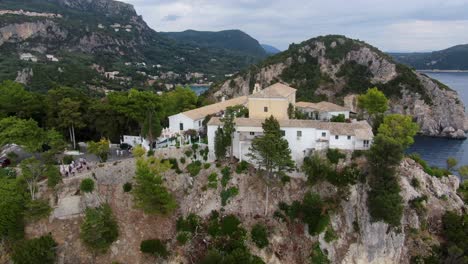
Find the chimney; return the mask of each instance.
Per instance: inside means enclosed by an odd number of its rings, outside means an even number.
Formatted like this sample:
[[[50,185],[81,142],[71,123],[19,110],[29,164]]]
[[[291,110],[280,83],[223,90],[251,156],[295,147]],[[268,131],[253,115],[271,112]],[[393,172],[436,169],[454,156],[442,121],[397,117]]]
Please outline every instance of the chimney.
[[[254,94],[259,92],[263,89],[261,89],[261,85],[259,83],[255,83],[253,93],[251,94]]]

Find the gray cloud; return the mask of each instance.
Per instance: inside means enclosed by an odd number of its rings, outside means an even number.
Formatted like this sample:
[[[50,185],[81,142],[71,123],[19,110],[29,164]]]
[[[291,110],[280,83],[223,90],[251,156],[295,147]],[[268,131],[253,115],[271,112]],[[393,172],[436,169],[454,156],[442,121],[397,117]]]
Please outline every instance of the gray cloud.
[[[263,43],[274,45],[281,49],[286,49],[291,42],[297,43],[319,35],[332,34],[343,34],[350,37],[361,39],[386,51],[422,51],[442,49],[457,44],[468,43],[468,35],[466,31],[468,27],[468,0],[355,0],[351,1],[337,0],[290,0],[286,1],[274,0],[240,0],[236,1],[228,0],[122,0],[134,5],[138,13],[142,15],[149,25],[157,31],[180,31],[188,29],[205,30],[241,29]]]

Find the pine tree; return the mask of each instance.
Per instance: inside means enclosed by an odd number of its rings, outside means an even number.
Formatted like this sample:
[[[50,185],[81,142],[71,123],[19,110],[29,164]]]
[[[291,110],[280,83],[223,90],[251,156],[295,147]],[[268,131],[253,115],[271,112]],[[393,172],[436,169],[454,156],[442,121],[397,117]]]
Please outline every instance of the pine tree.
[[[217,160],[222,160],[226,157],[227,145],[226,147],[224,132],[222,128],[218,127],[218,128],[215,133],[215,155]]]

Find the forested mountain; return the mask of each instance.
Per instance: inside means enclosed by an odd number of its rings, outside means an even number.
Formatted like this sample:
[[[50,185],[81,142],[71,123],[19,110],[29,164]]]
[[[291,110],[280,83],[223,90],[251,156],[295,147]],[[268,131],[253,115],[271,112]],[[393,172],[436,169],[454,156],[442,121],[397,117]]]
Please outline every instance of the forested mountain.
[[[273,46],[266,44],[261,44],[261,45],[266,52],[266,53],[271,55],[276,54],[281,52],[280,50]]]
[[[310,101],[326,100],[344,102],[354,108],[356,102],[355,95],[365,92],[368,88],[376,86],[386,94],[392,101],[392,112],[412,115],[421,127],[421,132],[426,135],[457,137],[463,137],[465,129],[465,117],[464,106],[457,93],[446,86],[422,74],[417,73],[405,65],[394,62],[390,56],[363,42],[336,35],[330,35],[310,39],[299,44],[291,44],[288,50],[272,56],[260,63],[234,76],[211,90],[212,97],[219,99],[223,96],[232,97],[249,94],[253,89],[255,83],[259,83],[264,87],[279,81],[285,82],[298,89],[297,94],[297,100]]]
[[[62,85],[88,87],[103,87],[113,89],[123,89],[138,85],[144,85],[148,75],[165,78],[163,73],[174,72],[181,74],[192,72],[200,72],[216,79],[225,74],[235,72],[248,65],[259,60],[259,57],[247,56],[243,53],[191,43],[177,41],[151,29],[135,11],[131,5],[111,0],[99,0],[95,1],[83,0],[70,1],[64,0],[2,0],[0,4],[0,80],[11,79],[27,83],[30,88],[37,90],[46,90],[58,84]],[[119,78],[109,77],[103,78],[105,72],[119,71]]]
[[[443,50],[426,53],[390,53],[398,62],[406,64],[419,70],[468,70],[468,44],[463,45],[459,45]]]
[[[247,34],[239,30],[226,30],[217,32],[203,31],[187,30],[182,32],[160,32],[164,35],[181,42],[189,44],[198,45],[206,47],[225,49],[229,51],[241,53],[256,58],[265,58],[267,54],[258,41]]]

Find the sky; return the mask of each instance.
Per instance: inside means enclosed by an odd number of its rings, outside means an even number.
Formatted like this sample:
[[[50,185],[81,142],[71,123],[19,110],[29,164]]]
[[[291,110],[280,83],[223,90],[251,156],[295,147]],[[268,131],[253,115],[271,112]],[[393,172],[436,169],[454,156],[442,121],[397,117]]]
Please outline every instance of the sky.
[[[286,0],[132,0],[122,0],[134,5],[137,13],[141,15],[151,28],[157,31],[181,31],[189,29],[208,31],[216,31],[230,29],[240,29],[255,38],[261,43],[270,44],[282,50],[287,49],[290,43],[297,43],[320,35],[339,34],[362,40],[386,52],[418,52],[438,50],[461,44],[468,44],[468,0]]]

